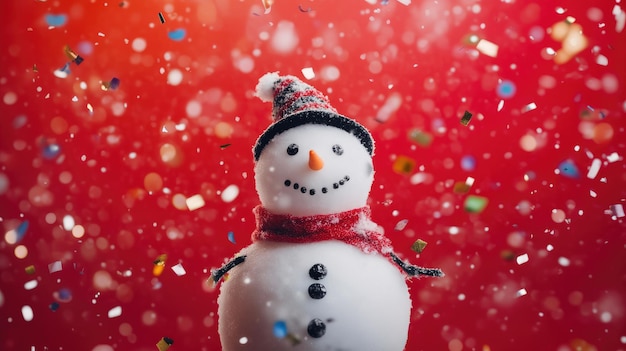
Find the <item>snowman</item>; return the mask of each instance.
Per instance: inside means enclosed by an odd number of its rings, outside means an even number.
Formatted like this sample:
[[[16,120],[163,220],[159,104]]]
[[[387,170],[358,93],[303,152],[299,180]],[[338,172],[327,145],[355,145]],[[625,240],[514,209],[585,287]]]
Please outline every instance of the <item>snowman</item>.
[[[273,101],[273,123],[258,139],[253,150],[255,162],[255,181],[261,204],[255,208],[256,228],[252,235],[252,243],[221,268],[211,272],[215,284],[226,274],[218,300],[218,328],[223,350],[279,351],[283,350],[314,351],[328,350],[337,351],[401,351],[405,347],[410,319],[411,301],[405,279],[415,276],[444,276],[440,269],[427,269],[408,264],[393,253],[390,243],[379,226],[370,219],[370,210],[366,204],[374,174],[372,160],[374,145],[370,132],[354,120],[338,114],[323,94],[295,77],[269,73],[260,78],[255,94],[265,102]]]

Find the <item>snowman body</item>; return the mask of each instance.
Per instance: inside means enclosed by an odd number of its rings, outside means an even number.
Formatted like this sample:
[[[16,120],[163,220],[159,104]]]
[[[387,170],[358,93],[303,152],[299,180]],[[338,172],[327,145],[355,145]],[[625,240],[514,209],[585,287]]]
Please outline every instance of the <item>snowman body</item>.
[[[263,212],[279,219],[275,230],[264,226],[263,217],[257,212],[257,225],[252,244],[241,251],[237,257],[212,274],[216,282],[228,271],[228,276],[222,284],[218,301],[219,332],[223,351],[251,350],[258,351],[298,350],[303,351],[402,351],[407,341],[411,307],[406,278],[399,266],[406,268],[392,252],[387,239],[383,237],[381,228],[369,219],[367,200],[373,181],[373,140],[365,128],[353,120],[337,114],[322,94],[292,76],[281,77],[271,72],[260,79],[256,95],[267,101],[274,101],[274,122],[259,138],[254,149],[255,165],[255,183]],[[359,218],[352,222],[344,219],[351,213],[358,213]],[[309,227],[300,225],[302,220],[312,220]],[[310,227],[323,227],[321,235]]]
[[[243,250],[242,254],[247,255],[245,263],[234,269],[222,286],[219,300],[219,331],[224,351],[241,350],[294,350],[309,351],[328,350],[381,351],[402,350],[406,342],[410,315],[411,303],[404,277],[387,259],[378,254],[365,254],[357,248],[342,242],[332,240],[312,243],[296,244],[273,242],[257,242]],[[275,327],[279,323],[284,323],[286,336],[277,335]],[[316,337],[309,335],[311,325],[317,328]]]

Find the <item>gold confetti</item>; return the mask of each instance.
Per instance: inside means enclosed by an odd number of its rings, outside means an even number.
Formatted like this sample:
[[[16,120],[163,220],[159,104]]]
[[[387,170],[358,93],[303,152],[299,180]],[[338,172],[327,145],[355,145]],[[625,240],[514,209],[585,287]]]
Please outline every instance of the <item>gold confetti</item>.
[[[165,267],[165,263],[167,259],[167,255],[166,254],[162,254],[157,257],[157,259],[153,262],[154,264],[153,271],[153,275],[157,277],[161,275]]]
[[[460,123],[466,126],[468,125],[472,117],[472,115],[470,112],[466,111],[465,110],[464,114],[461,119]]]
[[[167,337],[163,337],[156,345],[159,351],[164,351],[168,350],[171,345],[173,344],[173,340],[172,339]]]
[[[25,272],[28,274],[34,274],[35,272],[35,266],[33,265],[31,265],[25,268]]]
[[[411,247],[412,251],[416,252],[417,253],[422,253],[422,252],[425,248],[427,246],[427,242],[420,239],[417,239],[412,245]]]

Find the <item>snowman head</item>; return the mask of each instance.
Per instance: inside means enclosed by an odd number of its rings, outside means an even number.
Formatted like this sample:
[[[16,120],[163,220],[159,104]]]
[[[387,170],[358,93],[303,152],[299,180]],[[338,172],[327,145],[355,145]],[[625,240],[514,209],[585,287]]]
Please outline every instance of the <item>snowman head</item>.
[[[351,210],[365,206],[373,180],[373,172],[372,158],[374,145],[370,134],[363,126],[351,119],[337,114],[323,94],[292,76],[280,76],[276,73],[269,73],[261,78],[257,87],[257,94],[263,101],[273,101],[273,117],[275,122],[260,136],[254,148],[256,188],[263,206],[272,213],[305,216],[329,214]]]

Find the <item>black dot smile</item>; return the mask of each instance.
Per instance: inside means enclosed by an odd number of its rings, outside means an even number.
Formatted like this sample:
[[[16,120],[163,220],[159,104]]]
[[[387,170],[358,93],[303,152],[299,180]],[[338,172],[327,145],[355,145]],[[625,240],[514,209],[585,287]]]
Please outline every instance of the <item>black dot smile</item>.
[[[299,190],[300,192],[304,194],[308,193],[310,195],[314,195],[318,192],[316,189],[304,187],[297,183],[293,183],[288,179],[283,182],[286,187],[291,187],[295,190]],[[337,182],[333,183],[332,188],[337,189],[344,184],[350,180],[350,177],[346,175],[346,176],[341,179]],[[320,190],[324,194],[328,193],[328,188],[323,186]]]

